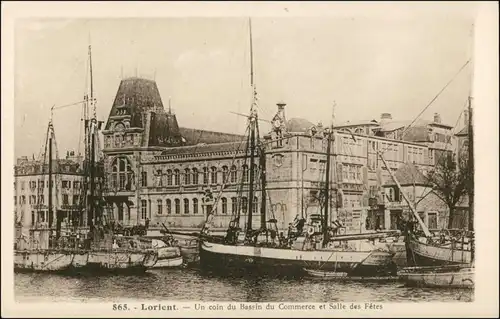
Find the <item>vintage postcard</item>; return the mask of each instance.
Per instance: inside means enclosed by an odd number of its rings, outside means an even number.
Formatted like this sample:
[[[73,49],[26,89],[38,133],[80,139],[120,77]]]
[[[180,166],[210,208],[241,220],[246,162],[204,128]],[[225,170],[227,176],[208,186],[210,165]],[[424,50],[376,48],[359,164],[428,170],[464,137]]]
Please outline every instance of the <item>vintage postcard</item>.
[[[475,2],[399,3],[298,2],[240,3],[208,2],[131,2],[2,3],[2,316],[9,317],[337,317],[408,316],[471,317],[498,316],[498,3]]]

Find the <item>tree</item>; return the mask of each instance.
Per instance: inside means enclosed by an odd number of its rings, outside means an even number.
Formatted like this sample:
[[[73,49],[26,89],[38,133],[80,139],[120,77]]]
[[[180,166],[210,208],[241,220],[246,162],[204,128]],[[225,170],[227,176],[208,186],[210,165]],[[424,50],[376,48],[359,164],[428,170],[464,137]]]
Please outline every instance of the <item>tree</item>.
[[[456,206],[466,192],[469,181],[468,160],[467,154],[461,153],[456,156],[453,154],[448,152],[443,154],[436,164],[435,168],[426,176],[432,188],[434,193],[448,206],[449,212],[448,228],[452,228],[454,216],[456,210]]]

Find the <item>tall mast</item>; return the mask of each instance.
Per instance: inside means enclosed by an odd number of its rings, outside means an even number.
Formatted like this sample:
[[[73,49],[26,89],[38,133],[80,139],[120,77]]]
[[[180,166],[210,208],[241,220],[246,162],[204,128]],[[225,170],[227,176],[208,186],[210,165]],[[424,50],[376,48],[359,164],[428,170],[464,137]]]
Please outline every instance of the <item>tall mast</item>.
[[[48,173],[48,204],[49,224],[49,228],[53,227],[52,226],[53,217],[52,214],[53,214],[52,191],[53,184],[52,179],[52,129],[51,131],[52,126],[52,122],[50,122],[49,125],[49,131],[48,133],[50,134],[48,139],[49,149]]]
[[[469,143],[468,148],[468,172],[469,176],[468,189],[468,198],[469,212],[468,227],[470,231],[474,231],[474,163],[474,147],[473,124],[472,95],[474,76],[474,33],[475,29],[473,23],[471,31],[471,47],[470,51],[471,59],[470,57],[471,65],[469,66],[471,69],[471,83],[470,92],[468,100],[468,139]],[[475,243],[473,238],[471,245],[471,261],[474,261],[475,253]]]
[[[86,160],[88,164],[89,190],[89,198],[88,205],[89,203],[88,219],[87,226],[93,226],[95,218],[94,213],[95,207],[94,203],[95,191],[95,175],[95,136],[93,127],[96,120],[96,110],[94,101],[93,90],[93,78],[92,65],[91,44],[88,47],[89,64],[90,86],[90,97],[89,101],[92,108],[93,116],[91,119],[87,112],[87,116],[85,120],[86,128],[88,136],[87,141],[88,156]]]
[[[260,210],[261,218],[261,229],[264,230],[266,229],[266,156],[264,147],[261,144],[260,149],[260,168],[261,190],[261,205]]]
[[[407,198],[405,191],[404,193],[400,184],[391,170],[384,157],[383,156],[381,151],[377,151],[378,154],[385,166],[389,174],[394,182],[398,188],[403,198],[407,203],[414,216],[418,222],[422,229],[426,237],[431,237],[431,234],[428,228],[422,220],[416,210],[414,206],[414,202],[409,200],[408,196]]]
[[[332,122],[327,132],[327,145],[326,174],[325,181],[324,198],[325,200],[324,205],[323,228],[322,226],[323,234],[323,240],[322,244],[324,248],[329,240],[328,236],[329,214],[330,199],[329,195],[330,189],[330,170],[331,138],[333,134],[333,130],[334,110],[335,104],[332,110]]]
[[[248,208],[247,231],[248,235],[248,231],[252,230],[252,216],[254,204],[254,170],[255,160],[254,156],[255,150],[255,132],[257,119],[257,115],[254,108],[255,104],[255,90],[253,70],[253,49],[252,38],[251,19],[249,19],[249,25],[250,47],[250,76],[252,92],[252,99],[249,122],[250,120],[250,174],[249,189]]]

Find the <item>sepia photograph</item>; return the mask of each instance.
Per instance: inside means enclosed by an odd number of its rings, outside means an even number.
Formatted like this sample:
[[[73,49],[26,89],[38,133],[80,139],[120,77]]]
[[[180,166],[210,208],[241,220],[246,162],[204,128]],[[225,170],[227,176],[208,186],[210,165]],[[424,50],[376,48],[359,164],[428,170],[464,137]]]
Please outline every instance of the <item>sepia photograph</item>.
[[[154,316],[183,316],[182,311],[212,312],[234,310],[253,316],[252,311],[283,312],[325,311],[324,317],[364,315],[393,303],[426,305],[430,302],[472,305],[477,301],[477,267],[490,261],[478,258],[478,250],[498,250],[498,243],[484,242],[485,233],[477,240],[478,215],[498,221],[498,197],[493,190],[476,191],[486,175],[475,176],[483,154],[485,125],[477,119],[475,109],[498,108],[498,96],[494,106],[478,103],[477,5],[470,4],[433,14],[413,14],[409,3],[404,14],[370,14],[368,9],[333,15],[290,14],[294,6],[279,5],[281,14],[200,14],[97,16],[25,16],[12,20],[11,103],[1,102],[10,109],[12,149],[2,149],[2,167],[2,211],[13,216],[9,223],[2,222],[2,242],[9,241],[9,263],[2,271],[10,272],[15,303],[108,303],[106,310],[115,316],[155,312]],[[496,197],[494,206],[479,204],[487,192]],[[498,142],[489,150],[498,162]],[[499,273],[497,260],[488,271]]]

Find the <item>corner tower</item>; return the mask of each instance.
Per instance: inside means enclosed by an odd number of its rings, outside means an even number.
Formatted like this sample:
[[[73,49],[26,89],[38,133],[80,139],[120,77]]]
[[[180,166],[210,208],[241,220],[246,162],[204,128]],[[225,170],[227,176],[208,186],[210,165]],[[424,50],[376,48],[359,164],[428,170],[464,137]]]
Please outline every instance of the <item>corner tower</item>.
[[[152,80],[134,77],[123,79],[120,84],[117,92],[103,133],[104,137],[104,149],[108,150],[115,149],[132,148],[167,147],[180,146],[184,144],[184,140],[179,129],[176,117],[172,112],[166,112],[164,108],[156,82]]]

